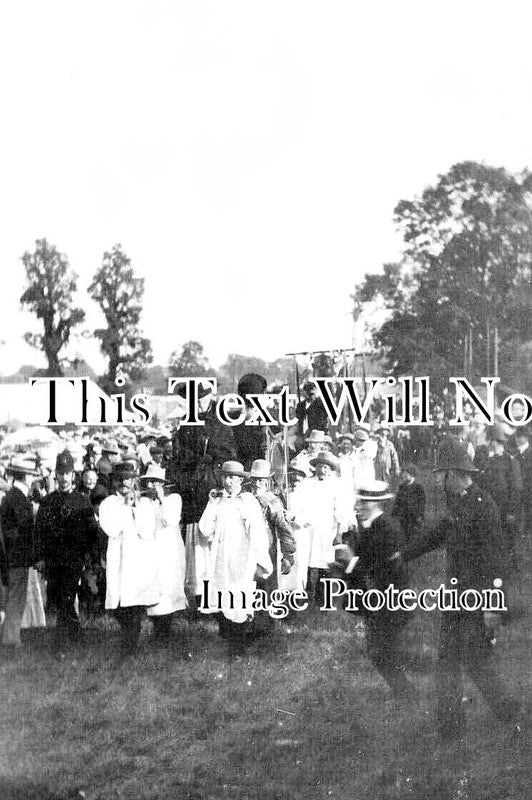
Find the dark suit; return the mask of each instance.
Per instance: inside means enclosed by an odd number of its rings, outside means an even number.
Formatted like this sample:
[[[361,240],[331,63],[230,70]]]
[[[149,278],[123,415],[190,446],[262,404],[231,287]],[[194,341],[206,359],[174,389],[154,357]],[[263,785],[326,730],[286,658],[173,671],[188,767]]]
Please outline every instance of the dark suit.
[[[485,590],[492,589],[494,578],[500,578],[504,561],[499,514],[492,498],[473,483],[461,497],[447,493],[447,501],[450,517],[406,545],[402,551],[402,557],[407,562],[427,552],[445,545],[447,556],[447,586],[453,577],[457,580],[455,587],[459,593],[467,589]],[[482,611],[442,611],[437,680],[438,717],[441,731],[444,736],[460,736],[465,726],[461,672],[462,666],[476,684],[489,706],[500,719],[509,719],[515,712],[515,705],[490,664],[490,649]]]
[[[373,521],[368,529],[361,528],[357,535],[356,550],[359,560],[353,572],[345,578],[349,588],[368,590],[374,589],[384,592],[392,583],[397,591],[407,588],[406,568],[400,561],[390,561],[390,556],[400,548],[401,538],[400,526],[396,520],[387,514],[382,514]],[[408,611],[393,611],[385,607],[378,611],[364,611],[368,654],[373,664],[390,687],[397,693],[410,689],[410,685],[401,668],[399,649],[401,632],[408,619]]]
[[[313,430],[320,430],[326,433],[329,429],[330,421],[326,410],[321,398],[315,398],[308,406],[305,401],[301,401],[296,407],[295,411],[295,415],[298,421],[298,434],[303,437],[309,432]]]
[[[74,603],[86,556],[92,553],[97,546],[98,538],[98,527],[92,506],[88,497],[76,491],[66,492],[54,491],[41,501],[36,520],[37,538],[42,544],[49,590],[57,606],[56,645],[60,647],[68,638],[79,639],[81,632],[79,620],[75,611]]]
[[[414,481],[410,484],[402,483],[398,489],[393,508],[392,514],[399,522],[401,527],[403,542],[407,543],[418,530],[421,523],[424,517],[426,500],[425,491],[422,485]]]

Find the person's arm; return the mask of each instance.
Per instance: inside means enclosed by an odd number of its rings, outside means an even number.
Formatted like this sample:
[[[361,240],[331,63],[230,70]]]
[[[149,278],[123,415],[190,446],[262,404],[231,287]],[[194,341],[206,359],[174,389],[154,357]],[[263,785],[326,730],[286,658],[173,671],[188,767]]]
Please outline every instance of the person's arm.
[[[282,555],[282,560],[281,569],[285,575],[290,569],[294,562],[294,556],[296,549],[296,545],[292,529],[286,518],[283,507],[278,499],[272,507],[273,522],[278,537],[280,550]]]
[[[412,539],[412,541],[404,546],[399,553],[403,561],[408,562],[422,555],[440,547],[444,543],[452,529],[452,524],[450,520],[444,519],[435,525]]]

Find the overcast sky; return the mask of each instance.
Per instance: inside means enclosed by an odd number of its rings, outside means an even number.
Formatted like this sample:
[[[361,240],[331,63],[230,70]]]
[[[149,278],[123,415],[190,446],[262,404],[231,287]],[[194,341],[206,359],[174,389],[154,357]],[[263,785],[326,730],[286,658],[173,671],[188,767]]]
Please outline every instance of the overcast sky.
[[[188,339],[199,339],[215,366],[231,351],[272,359],[294,350],[351,346],[350,293],[366,271],[378,271],[382,263],[399,257],[401,244],[392,222],[393,208],[401,198],[412,198],[458,160],[475,159],[516,171],[532,166],[532,59],[530,53],[530,2],[417,2],[401,0],[371,3],[300,0],[201,0],[73,2],[5,2],[0,9],[1,120],[0,133],[0,260],[3,282],[0,298],[0,372],[9,372],[23,362],[39,363],[39,355],[21,343],[23,331],[37,328],[33,317],[19,312],[24,273],[19,256],[43,235],[65,253],[77,273],[90,328],[101,322],[85,291],[106,250],[119,241],[146,282],[144,329],[161,364]],[[97,345],[81,341],[80,349],[98,369]]]

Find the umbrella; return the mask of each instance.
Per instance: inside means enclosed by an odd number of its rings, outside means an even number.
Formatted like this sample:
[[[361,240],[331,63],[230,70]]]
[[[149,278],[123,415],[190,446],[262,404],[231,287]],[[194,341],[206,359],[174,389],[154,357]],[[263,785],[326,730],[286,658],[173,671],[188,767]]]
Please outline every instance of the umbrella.
[[[49,447],[56,447],[58,450],[64,446],[62,441],[58,435],[50,429],[42,426],[28,426],[20,429],[6,436],[0,445],[0,450],[18,450],[37,449],[44,446]]]

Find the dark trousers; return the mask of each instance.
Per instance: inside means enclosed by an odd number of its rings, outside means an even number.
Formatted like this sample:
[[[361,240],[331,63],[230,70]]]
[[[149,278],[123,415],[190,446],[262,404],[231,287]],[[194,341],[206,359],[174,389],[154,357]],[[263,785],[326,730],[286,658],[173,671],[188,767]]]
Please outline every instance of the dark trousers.
[[[75,600],[78,590],[82,569],[82,564],[65,566],[59,565],[48,568],[48,587],[49,595],[55,603],[57,611],[54,646],[59,649],[69,642],[80,642],[82,635],[80,621],[75,609]]]
[[[491,663],[490,650],[483,621],[482,612],[443,612],[436,679],[437,715],[441,735],[447,738],[460,736],[465,731],[465,717],[463,701],[462,668],[475,685],[496,717],[503,721],[511,721],[518,713],[518,704],[510,696]]]
[[[153,616],[151,618],[153,625],[153,635],[156,640],[162,642],[166,642],[170,639],[173,614],[165,614],[167,615]]]
[[[375,668],[395,694],[401,694],[412,689],[411,685],[404,673],[400,651],[401,635],[405,622],[398,616],[402,613],[398,612],[388,612],[382,615],[378,612],[367,614],[365,618],[366,624],[366,639],[368,655]],[[397,618],[392,617],[396,614]]]
[[[145,606],[129,606],[117,608],[114,613],[120,625],[122,633],[121,651],[126,655],[134,654],[138,647],[138,643],[140,635],[142,618],[145,610]]]
[[[236,655],[244,653],[250,641],[250,622],[237,623],[227,619],[221,612],[217,616],[219,627],[219,635],[227,641],[230,653]]]

